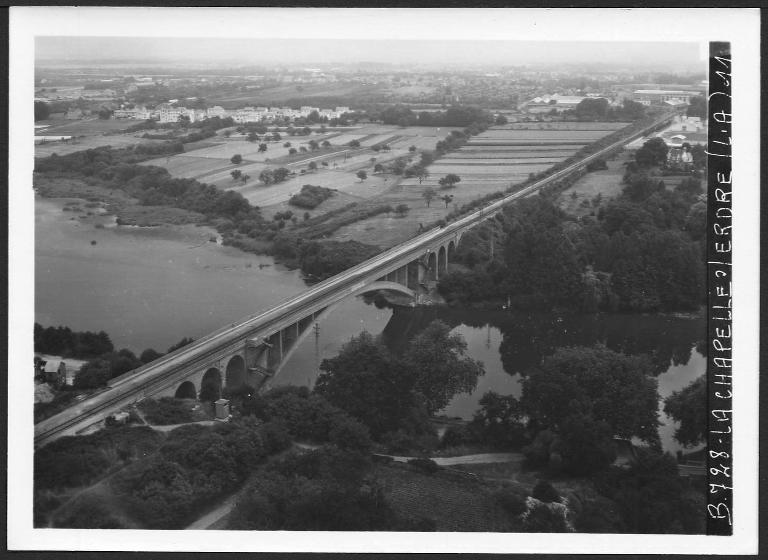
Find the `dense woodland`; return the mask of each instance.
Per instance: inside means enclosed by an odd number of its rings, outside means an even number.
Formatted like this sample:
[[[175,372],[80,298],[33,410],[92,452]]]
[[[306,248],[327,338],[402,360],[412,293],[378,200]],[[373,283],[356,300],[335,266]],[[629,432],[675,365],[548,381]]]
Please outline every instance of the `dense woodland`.
[[[622,194],[610,201],[593,200],[598,211],[577,219],[560,210],[553,192],[529,198],[506,208],[490,223],[467,233],[457,251],[455,261],[463,265],[464,270],[453,271],[441,278],[439,290],[448,301],[460,304],[509,298],[513,307],[532,310],[554,308],[577,311],[617,310],[635,312],[673,311],[695,311],[704,303],[705,290],[703,262],[706,203],[698,200],[703,191],[699,171],[668,186],[658,170],[667,148],[652,139],[636,153],[636,162],[627,167]],[[492,236],[496,244],[494,259],[488,254]]]

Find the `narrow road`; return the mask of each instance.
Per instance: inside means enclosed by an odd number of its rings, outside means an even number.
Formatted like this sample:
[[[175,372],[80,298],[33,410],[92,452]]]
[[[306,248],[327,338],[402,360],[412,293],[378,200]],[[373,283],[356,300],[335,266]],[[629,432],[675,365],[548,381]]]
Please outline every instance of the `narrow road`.
[[[211,528],[231,512],[236,503],[240,493],[239,491],[229,496],[215,508],[192,523],[184,528],[187,530],[203,530]]]

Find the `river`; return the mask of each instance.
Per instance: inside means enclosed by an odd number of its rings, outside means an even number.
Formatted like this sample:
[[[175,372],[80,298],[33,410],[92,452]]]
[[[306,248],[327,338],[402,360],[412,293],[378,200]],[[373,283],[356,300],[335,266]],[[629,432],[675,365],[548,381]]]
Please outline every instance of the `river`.
[[[165,228],[139,228],[115,226],[113,217],[96,215],[79,219],[86,212],[64,212],[65,199],[36,199],[35,286],[35,320],[44,325],[66,325],[76,330],[105,330],[117,348],[127,347],[137,353],[148,347],[163,351],[185,336],[198,337],[307,289],[299,273],[275,264],[270,257],[254,255],[210,242],[211,230],[192,226]],[[486,371],[472,394],[456,396],[443,413],[469,419],[486,390],[520,396],[520,373],[560,346],[602,343],[614,350],[652,355],[658,377],[661,398],[683,387],[705,371],[705,361],[695,345],[706,336],[702,319],[651,315],[607,315],[563,317],[461,309],[419,308],[380,309],[356,297],[340,304],[297,349],[273,384],[314,385],[321,359],[335,355],[346,340],[364,330],[380,335],[393,352],[402,352],[409,340],[432,320],[441,319],[467,340],[469,355],[484,362]],[[660,409],[663,448],[673,452],[681,447],[672,439],[673,425]]]

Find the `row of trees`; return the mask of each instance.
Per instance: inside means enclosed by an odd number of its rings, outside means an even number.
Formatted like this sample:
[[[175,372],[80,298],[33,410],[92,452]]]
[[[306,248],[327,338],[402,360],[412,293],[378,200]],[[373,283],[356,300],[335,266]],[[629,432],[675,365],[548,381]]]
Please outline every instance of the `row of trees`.
[[[131,350],[123,348],[119,351],[109,350],[83,364],[76,374],[74,380],[74,389],[90,389],[104,386],[111,379],[160,358],[164,355],[151,348],[146,349],[137,357]],[[168,354],[192,342],[191,338],[185,338],[168,348]]]
[[[580,102],[573,110],[564,112],[566,116],[571,115],[575,116],[579,121],[635,121],[643,118],[646,113],[646,107],[640,103],[627,99],[624,100],[621,106],[617,107],[610,105],[608,100],[604,98],[593,98],[587,97]]]
[[[483,123],[490,124],[494,122],[493,116],[487,112],[477,107],[457,105],[449,107],[446,111],[432,112],[415,112],[406,106],[397,104],[386,108],[379,113],[378,117],[383,123],[401,126],[444,126],[465,127],[475,123]]]
[[[108,334],[103,331],[96,332],[86,331],[72,331],[69,327],[63,326],[45,328],[40,324],[34,323],[34,352],[76,358],[88,358],[114,351],[113,344]]]

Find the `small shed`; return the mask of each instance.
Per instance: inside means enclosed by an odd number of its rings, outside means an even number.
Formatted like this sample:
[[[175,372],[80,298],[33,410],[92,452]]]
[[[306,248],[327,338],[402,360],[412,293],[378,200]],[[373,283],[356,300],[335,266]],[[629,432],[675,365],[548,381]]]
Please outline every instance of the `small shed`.
[[[225,399],[219,399],[214,402],[215,408],[215,420],[227,420],[230,415],[230,409],[229,400]]]

